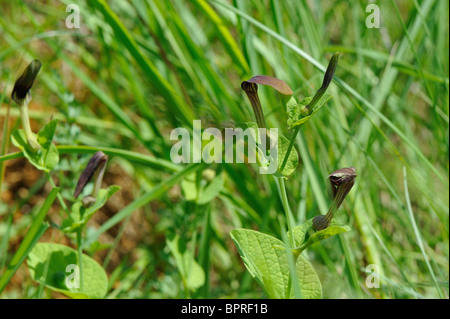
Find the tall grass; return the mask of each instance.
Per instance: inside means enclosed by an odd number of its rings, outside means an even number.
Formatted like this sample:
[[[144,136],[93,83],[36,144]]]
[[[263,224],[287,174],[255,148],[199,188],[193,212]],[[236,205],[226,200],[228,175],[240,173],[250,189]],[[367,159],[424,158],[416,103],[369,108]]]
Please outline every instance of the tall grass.
[[[329,89],[334,98],[300,132],[296,139],[300,162],[296,172],[286,180],[287,196],[297,224],[326,211],[330,203],[325,176],[337,168],[355,166],[358,174],[356,184],[336,218],[352,227],[352,231],[312,246],[307,255],[322,279],[324,298],[448,298],[449,256],[449,80],[448,2],[439,0],[409,1],[379,1],[381,24],[379,29],[366,28],[366,2],[334,1],[193,0],[195,1],[133,1],[79,1],[82,28],[69,31],[65,26],[67,1],[49,1],[44,5],[31,2],[2,2],[0,19],[1,143],[0,165],[4,166],[0,202],[0,258],[10,261],[14,252],[13,243],[21,241],[30,223],[30,216],[24,213],[30,206],[18,191],[11,192],[10,163],[21,155],[10,145],[10,129],[20,126],[17,112],[6,94],[15,78],[31,58],[39,58],[44,64],[34,89],[30,115],[36,127],[40,127],[53,115],[59,122],[56,137],[63,158],[57,178],[62,196],[68,201],[77,178],[87,160],[85,154],[100,148],[113,157],[107,172],[116,176],[122,173],[120,199],[113,207],[115,216],[91,233],[90,242],[113,243],[115,234],[121,235],[108,251],[110,287],[110,297],[171,298],[185,296],[175,261],[166,246],[166,239],[176,234],[195,255],[206,274],[206,284],[190,296],[195,297],[263,297],[262,292],[244,268],[229,236],[229,230],[238,227],[254,228],[281,237],[277,215],[283,211],[274,180],[258,174],[256,165],[222,164],[209,167],[224,177],[224,185],[216,199],[203,206],[186,200],[186,189],[179,186],[185,171],[169,162],[170,130],[176,127],[191,127],[193,119],[202,119],[203,127],[253,120],[250,106],[240,88],[240,82],[258,74],[275,76],[287,82],[298,98],[310,96],[319,88],[327,62],[334,51],[342,52],[335,78]],[[268,127],[277,127],[287,138],[293,134],[286,126],[287,118],[280,97],[262,86],[259,91]],[[31,297],[35,290],[24,265],[16,274],[22,283],[15,281],[3,292],[2,297]],[[365,285],[367,274],[363,269],[372,264],[379,266],[382,287],[369,289]],[[46,196],[48,188],[37,178],[35,196]],[[187,174],[201,176],[206,166],[185,168]],[[60,212],[55,208],[49,218],[57,220]],[[124,230],[117,231],[115,224],[126,221]],[[105,255],[92,250],[99,260]]]

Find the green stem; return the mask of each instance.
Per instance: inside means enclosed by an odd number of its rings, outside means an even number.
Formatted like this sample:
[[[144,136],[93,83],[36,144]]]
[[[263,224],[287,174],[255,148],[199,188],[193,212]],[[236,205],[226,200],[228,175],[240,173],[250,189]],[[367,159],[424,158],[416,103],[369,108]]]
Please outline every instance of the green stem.
[[[22,124],[28,143],[33,150],[36,151],[40,149],[41,147],[38,143],[36,138],[34,134],[32,132],[29,120],[28,110],[28,106],[29,105],[25,104],[19,107],[20,112]]]
[[[9,127],[10,107],[8,104],[6,112],[7,110],[6,115],[4,119],[3,128],[2,140],[0,148],[0,156],[1,156],[5,154],[8,143],[8,138],[7,138],[9,131]],[[4,166],[2,162],[0,162],[0,187],[2,184],[4,173]],[[3,95],[0,99],[0,103],[4,102],[3,101]],[[0,189],[0,196],[1,194],[1,187]]]
[[[296,137],[300,129],[301,125],[297,125],[299,126],[296,126],[295,130],[290,140],[290,142],[287,151],[280,169],[280,172],[283,172],[291,151],[295,142]]]
[[[294,239],[293,234],[293,219],[291,211],[289,205],[287,197],[286,189],[285,185],[284,178],[276,178],[279,187],[282,203],[285,213],[289,234],[289,241],[292,248],[295,247]]]
[[[67,213],[68,214],[70,213],[66,204],[65,203],[63,198],[61,194],[59,192],[57,195],[58,201],[59,201],[61,206]],[[48,172],[45,172],[46,176],[49,182],[53,188],[57,188],[53,180]]]
[[[171,162],[167,160],[164,160],[147,155],[131,151],[126,150],[103,147],[95,147],[83,145],[57,145],[56,148],[60,154],[89,154],[94,153],[98,151],[103,151],[106,155],[117,156],[126,159],[134,163],[143,164],[155,168],[161,169],[165,169],[173,172],[177,172],[181,170],[180,166]],[[0,162],[20,158],[24,156],[22,151],[19,152],[11,153],[10,154],[0,155]]]
[[[83,277],[82,258],[82,254],[83,256],[82,249],[82,230],[78,230],[76,234],[76,238],[78,251],[78,265],[79,269],[80,291],[83,292]]]
[[[288,229],[289,235],[287,241],[286,239],[285,228],[281,226],[283,242],[289,241],[289,246],[286,252],[290,270],[290,274],[285,298],[290,298],[290,293],[293,286],[294,289],[294,294],[295,298],[300,299],[301,297],[301,291],[298,280],[295,266],[298,255],[295,257],[292,250],[295,246],[293,228],[294,220],[289,205],[287,197],[285,183],[283,178],[276,178],[278,182],[281,197],[283,206],[285,213]],[[280,222],[281,224],[281,217]]]

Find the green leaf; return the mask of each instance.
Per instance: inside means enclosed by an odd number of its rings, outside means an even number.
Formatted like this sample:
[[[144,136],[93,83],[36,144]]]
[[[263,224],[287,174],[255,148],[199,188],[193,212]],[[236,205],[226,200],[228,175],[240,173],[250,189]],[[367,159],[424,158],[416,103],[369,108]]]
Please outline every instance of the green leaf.
[[[57,124],[57,120],[55,119],[50,121],[45,125],[42,128],[38,133],[37,138],[38,143],[45,149],[49,149],[50,146],[52,142],[54,134],[55,134]]]
[[[281,299],[293,297],[293,291],[288,291],[289,283],[289,266],[285,246],[282,241],[272,236],[252,230],[244,229],[233,229],[230,234],[237,247],[243,261],[246,267],[252,276],[263,289],[268,298]],[[303,298],[321,298],[322,292],[320,281],[316,273],[310,263],[301,255],[297,257],[296,265],[297,277]]]
[[[317,102],[310,111],[306,110],[306,106],[313,100],[313,96],[304,99],[298,103],[296,103],[295,99],[291,98],[287,104],[288,119],[287,123],[291,129],[306,122],[311,119],[314,114],[319,111],[322,106],[332,98],[332,94],[325,93]]]
[[[107,292],[108,282],[107,276],[103,268],[93,259],[86,255],[82,255],[83,274],[77,278],[83,278],[83,283],[77,285],[83,287],[83,291],[75,287],[70,287],[66,284],[76,284],[75,275],[78,270],[78,255],[77,251],[67,246],[53,243],[38,243],[29,254],[27,262],[31,276],[36,281],[43,284],[50,289],[64,294],[72,298],[104,298]]]
[[[13,131],[11,138],[14,145],[23,151],[24,155],[30,162],[33,165],[38,169],[49,173],[59,162],[59,154],[57,148],[52,142],[55,131],[56,130],[57,120],[56,119],[50,121],[41,129],[37,135],[37,142],[41,145],[41,149],[34,151],[29,145],[24,131],[21,129]]]
[[[183,191],[184,197],[187,201],[196,201],[197,204],[202,205],[209,203],[211,201],[219,194],[223,187],[224,183],[224,179],[223,174],[219,173],[208,183],[205,179],[201,179],[198,183],[197,180],[198,174],[193,173],[188,176],[181,181],[181,187]]]
[[[167,244],[171,252],[174,257],[178,270],[183,281],[186,285],[189,290],[195,290],[204,285],[205,281],[205,275],[203,269],[195,260],[193,255],[190,251],[186,250],[182,253],[180,252],[179,245],[179,236],[177,235],[171,240],[167,239]]]
[[[297,226],[293,228],[294,238],[294,243],[298,248],[294,249],[297,254],[301,254],[306,248],[315,243],[319,241],[323,240],[341,233],[350,231],[352,229],[350,227],[345,225],[341,225],[333,219],[331,225],[325,229],[320,231],[316,231],[312,228],[313,218],[301,225]]]
[[[223,187],[224,183],[224,178],[222,173],[219,173],[214,177],[212,181],[205,186],[200,189],[200,194],[196,204],[201,204],[199,205],[205,204],[211,201],[219,194]]]
[[[257,123],[255,122],[240,122],[236,124],[238,127],[245,131],[245,130],[249,128],[253,129],[249,131],[251,134],[251,138],[253,138],[256,143],[261,143],[259,135],[259,128]]]
[[[181,188],[183,192],[185,200],[190,201],[194,201],[196,200],[198,196],[198,192],[196,180],[196,173],[194,172],[185,177],[181,182]]]
[[[94,213],[98,211],[102,207],[103,207],[109,198],[120,189],[120,186],[113,185],[105,189],[100,189],[96,197],[95,202],[93,205],[87,208],[83,207],[82,200],[77,200],[72,206],[71,211],[69,217],[62,222],[62,231],[69,233],[76,232],[83,229]]]
[[[281,167],[284,160],[286,156],[290,141],[285,137],[281,135],[278,135],[278,152],[277,157],[278,157],[277,161],[278,167],[277,171],[275,174],[276,177],[286,177],[292,174],[295,170],[298,164],[298,154],[295,148],[292,148],[290,152],[285,166],[281,172]]]
[[[296,266],[297,277],[301,291],[301,297],[304,299],[322,299],[322,288],[320,280],[312,265],[301,255],[297,257]],[[291,298],[295,297],[294,296],[293,288],[290,293]]]
[[[312,227],[312,218],[304,223],[298,226],[296,226],[292,229],[294,236],[293,234],[294,243],[296,247],[300,247],[304,242],[305,241],[305,237],[314,230]],[[288,233],[288,239],[289,237],[289,231]]]
[[[45,167],[41,165],[41,156],[39,152],[40,150],[35,152],[29,145],[24,131],[21,129],[12,132],[11,137],[12,143],[21,150],[23,151],[24,155],[37,169],[46,171]]]
[[[205,274],[202,267],[190,256],[190,254],[185,253],[182,255],[184,264],[187,268],[187,274],[186,272],[187,283],[187,287],[192,290],[195,290],[199,288],[204,285],[205,281]]]

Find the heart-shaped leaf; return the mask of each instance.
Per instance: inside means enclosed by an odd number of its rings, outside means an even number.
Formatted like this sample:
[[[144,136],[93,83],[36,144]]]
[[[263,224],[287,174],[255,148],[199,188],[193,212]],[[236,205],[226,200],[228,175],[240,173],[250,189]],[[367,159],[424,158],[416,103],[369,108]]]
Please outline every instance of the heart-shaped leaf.
[[[263,289],[265,293],[269,298],[278,299],[292,298],[294,295],[289,283],[290,271],[285,246],[282,241],[272,236],[252,230],[246,229],[233,229],[230,234],[237,247],[241,257],[246,267],[252,276]],[[321,298],[322,294],[322,290],[320,281],[316,273],[311,265],[301,254],[296,261],[296,268],[297,276],[302,298],[309,299]]]
[[[28,256],[27,264],[32,278],[36,281],[43,284],[50,289],[64,294],[72,298],[104,298],[107,292],[108,282],[107,276],[103,268],[93,259],[86,255],[82,254],[82,274],[79,273],[78,262],[78,255],[77,251],[67,246],[53,243],[37,243]],[[83,287],[82,291],[79,287]]]
[[[292,148],[288,156],[288,158],[284,167],[281,172],[281,167],[286,157],[290,142],[285,136],[279,135],[278,138],[278,155],[277,153],[278,161],[277,159],[278,167],[277,171],[274,176],[281,177],[286,177],[290,175],[294,172],[297,167],[298,163],[298,154],[295,148]]]

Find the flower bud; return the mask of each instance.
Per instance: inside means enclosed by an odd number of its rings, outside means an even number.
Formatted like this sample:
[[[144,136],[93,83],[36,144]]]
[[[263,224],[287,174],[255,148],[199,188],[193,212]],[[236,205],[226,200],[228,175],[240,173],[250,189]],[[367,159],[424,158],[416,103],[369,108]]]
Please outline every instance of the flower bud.
[[[40,69],[42,65],[39,60],[33,60],[27,67],[21,75],[16,81],[11,96],[14,101],[20,106],[24,105],[25,100],[29,94],[29,92]]]
[[[338,62],[340,54],[339,52],[335,52],[332,57],[326,70],[322,84],[319,90],[317,91],[308,105],[302,108],[301,113],[303,116],[307,115],[311,112],[313,107],[320,99],[325,93],[333,78]]]
[[[23,129],[27,139],[28,144],[34,151],[38,151],[41,147],[36,138],[32,133],[28,114],[28,104],[31,96],[29,92],[40,69],[42,64],[39,60],[33,60],[27,67],[21,75],[16,81],[12,92],[11,97],[19,106],[19,110],[20,112]]]
[[[90,180],[95,174],[94,189],[92,193],[92,197],[95,198],[98,190],[100,189],[103,176],[106,166],[108,160],[108,156],[102,152],[98,150],[92,157],[89,161],[85,169],[82,173],[78,181],[75,191],[74,197],[77,198]]]
[[[355,167],[349,167],[336,170],[328,176],[332,187],[333,195],[333,201],[326,215],[318,215],[313,218],[313,228],[317,231],[323,230],[329,226],[334,215],[334,214],[341,205],[344,199],[350,191],[354,184],[354,180],[357,176]]]

